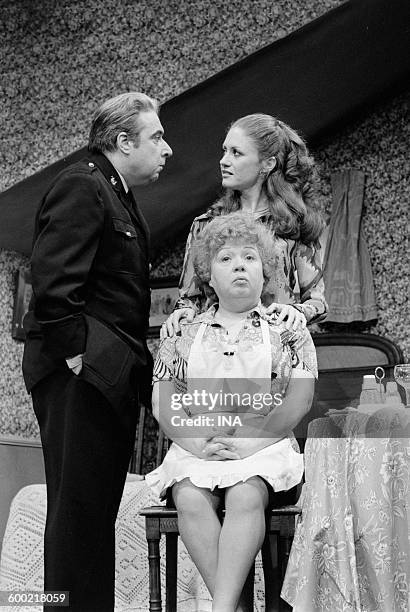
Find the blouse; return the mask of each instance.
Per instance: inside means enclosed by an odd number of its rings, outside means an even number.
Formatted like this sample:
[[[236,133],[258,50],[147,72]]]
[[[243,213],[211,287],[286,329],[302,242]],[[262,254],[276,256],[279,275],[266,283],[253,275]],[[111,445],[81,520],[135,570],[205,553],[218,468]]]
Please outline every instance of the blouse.
[[[316,353],[312,338],[307,329],[292,331],[287,330],[283,322],[277,326],[274,322],[278,315],[266,317],[263,308],[256,307],[246,317],[235,342],[241,347],[251,343],[263,343],[260,322],[261,317],[268,321],[270,337],[272,360],[271,395],[278,393],[285,395],[292,371],[296,369],[309,371],[313,376],[317,378],[317,368]],[[206,312],[196,316],[191,323],[182,322],[181,331],[171,337],[164,338],[161,342],[154,366],[154,382],[166,380],[173,380],[176,389],[182,393],[187,390],[187,365],[190,352],[193,342],[201,324],[205,322],[207,327],[202,341],[209,346],[226,340],[227,330],[215,320],[215,313],[218,307],[215,303]]]

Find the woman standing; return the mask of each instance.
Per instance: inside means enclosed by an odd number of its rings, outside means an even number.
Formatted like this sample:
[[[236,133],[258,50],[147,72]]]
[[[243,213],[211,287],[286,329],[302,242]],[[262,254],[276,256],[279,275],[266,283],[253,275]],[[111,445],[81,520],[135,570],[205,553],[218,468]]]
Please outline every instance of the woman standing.
[[[288,328],[304,327],[308,323],[317,322],[324,319],[327,311],[318,241],[324,226],[324,221],[313,200],[314,163],[305,144],[295,131],[281,121],[267,114],[252,114],[239,119],[232,124],[223,143],[223,156],[220,163],[224,193],[220,200],[204,214],[194,220],[188,238],[180,284],[180,297],[175,311],[164,324],[161,332],[162,336],[170,335],[179,330],[179,320],[186,316],[189,322],[197,311],[202,312],[210,305],[210,298],[195,275],[192,260],[193,245],[205,226],[216,216],[240,210],[252,213],[253,217],[266,225],[275,233],[281,253],[282,283],[266,287],[264,302],[268,313],[279,312],[278,324],[284,319]]]

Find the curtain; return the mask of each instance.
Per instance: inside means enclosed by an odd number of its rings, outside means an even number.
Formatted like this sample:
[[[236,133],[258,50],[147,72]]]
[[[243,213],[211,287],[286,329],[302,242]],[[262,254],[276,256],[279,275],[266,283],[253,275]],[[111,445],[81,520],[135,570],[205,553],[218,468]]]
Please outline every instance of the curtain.
[[[348,323],[354,321],[368,321],[377,318],[377,311],[369,253],[362,231],[362,213],[365,179],[364,173],[357,170],[349,170],[331,175],[331,179],[333,198],[333,202],[324,261],[324,274],[326,298],[329,306],[329,311],[326,321],[333,322]]]

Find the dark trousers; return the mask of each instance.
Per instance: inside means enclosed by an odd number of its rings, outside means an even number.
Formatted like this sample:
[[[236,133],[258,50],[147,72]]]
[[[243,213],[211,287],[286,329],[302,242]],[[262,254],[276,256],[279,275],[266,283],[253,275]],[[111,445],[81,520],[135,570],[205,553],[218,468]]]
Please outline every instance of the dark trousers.
[[[70,607],[63,610],[73,612],[112,612],[114,608],[115,556],[115,522],[121,498],[134,441],[138,407],[135,403],[116,411],[96,388],[74,375],[68,369],[55,372],[36,385],[32,391],[33,406],[40,426],[45,465],[47,488],[47,516],[44,547],[45,571],[45,591],[69,591]],[[57,608],[45,607],[45,611],[53,612]]]

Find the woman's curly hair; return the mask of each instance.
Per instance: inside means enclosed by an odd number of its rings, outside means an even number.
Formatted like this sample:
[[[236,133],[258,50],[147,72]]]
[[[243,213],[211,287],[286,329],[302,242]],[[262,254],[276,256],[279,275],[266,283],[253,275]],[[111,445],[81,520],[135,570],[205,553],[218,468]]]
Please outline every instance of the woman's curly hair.
[[[273,228],[279,237],[299,239],[306,244],[316,242],[324,228],[324,220],[314,199],[314,185],[316,181],[315,163],[301,137],[285,123],[267,114],[257,113],[238,118],[229,128],[239,127],[253,141],[258,151],[260,160],[267,159],[273,156],[276,158],[276,167],[266,175],[262,188],[267,196]],[[215,213],[224,214],[239,210],[241,205],[240,192],[228,188],[213,207]]]
[[[262,263],[265,283],[272,278],[278,268],[278,261],[280,253],[272,231],[260,222],[254,219],[252,215],[241,211],[216,217],[203,229],[193,246],[193,262],[195,273],[201,282],[208,284],[211,277],[211,264],[218,251],[228,243],[251,245],[257,247]]]

